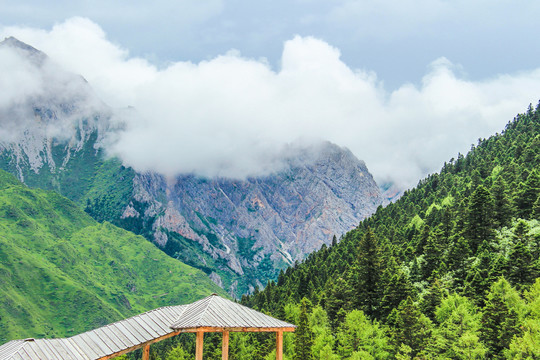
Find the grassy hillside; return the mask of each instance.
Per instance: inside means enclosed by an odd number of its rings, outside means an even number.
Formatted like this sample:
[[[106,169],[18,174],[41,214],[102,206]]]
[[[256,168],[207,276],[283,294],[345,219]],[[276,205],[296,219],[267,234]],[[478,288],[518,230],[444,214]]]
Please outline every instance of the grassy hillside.
[[[0,344],[15,338],[34,337],[67,336],[97,327],[156,307],[190,302],[214,292],[224,292],[213,284],[204,273],[169,257],[142,237],[118,228],[108,223],[99,224],[72,202],[54,192],[28,188],[16,180],[12,175],[0,170],[0,294]]]

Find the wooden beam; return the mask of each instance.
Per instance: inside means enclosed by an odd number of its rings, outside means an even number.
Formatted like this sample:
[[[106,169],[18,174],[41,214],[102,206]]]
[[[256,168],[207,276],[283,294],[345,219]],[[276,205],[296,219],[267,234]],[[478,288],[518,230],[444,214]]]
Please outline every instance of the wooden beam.
[[[287,332],[294,332],[296,328],[294,327],[272,328],[256,328],[244,327],[246,328],[238,327],[233,328],[211,327],[198,327],[200,328],[195,328],[175,330],[172,332],[151,340],[119,351],[102,357],[96,360],[107,360],[133,351],[142,348],[146,346],[183,333],[213,332],[222,332],[226,331],[239,332],[280,332],[278,331]]]
[[[111,359],[136,350],[149,345],[163,340],[180,334],[180,332],[178,331],[174,331],[172,332],[164,335],[157,338],[151,340],[147,342],[136,345],[119,351],[112,354],[101,357],[96,360],[106,360]]]
[[[223,333],[222,344],[222,360],[228,360],[229,356],[229,333],[228,331],[224,331]]]
[[[196,360],[203,360],[203,348],[204,336],[204,332],[202,331],[200,331],[196,333]]]
[[[294,332],[296,329],[296,327],[276,327],[266,328],[244,327],[198,327],[194,328],[176,329],[179,333],[187,333],[208,332],[221,332],[225,331],[234,332],[276,332],[280,331],[285,332]]]
[[[276,360],[283,360],[283,331],[277,331],[276,334]]]
[[[142,360],[149,360],[150,349],[150,345],[146,345],[143,350]]]

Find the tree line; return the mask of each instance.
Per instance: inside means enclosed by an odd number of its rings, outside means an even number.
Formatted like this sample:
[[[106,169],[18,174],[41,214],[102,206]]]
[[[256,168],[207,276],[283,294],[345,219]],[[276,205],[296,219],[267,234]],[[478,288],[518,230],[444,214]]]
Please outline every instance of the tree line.
[[[416,359],[540,359],[540,103],[534,110],[532,106],[508,123],[503,131],[473,145],[468,153],[446,162],[439,173],[429,175],[396,202],[385,207],[379,207],[374,215],[361,222],[357,228],[310,255],[304,260],[281,272],[276,280],[242,299],[243,304],[298,325],[296,333],[285,336],[285,358],[293,360]],[[271,359],[275,340],[268,334],[241,334],[231,337],[231,359]],[[179,339],[173,344],[165,344],[155,349],[154,359],[188,359],[193,342]],[[213,346],[210,340],[207,359],[220,359],[219,337]]]

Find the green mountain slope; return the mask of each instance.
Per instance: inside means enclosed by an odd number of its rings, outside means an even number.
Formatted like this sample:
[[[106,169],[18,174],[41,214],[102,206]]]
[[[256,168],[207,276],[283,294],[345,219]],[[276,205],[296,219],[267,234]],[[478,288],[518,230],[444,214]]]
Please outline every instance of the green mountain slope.
[[[270,282],[264,290],[243,299],[244,303],[290,320],[297,319],[303,297],[310,304],[304,310],[310,318],[308,326],[314,333],[310,343],[308,335],[297,335],[296,352],[310,348],[314,359],[450,358],[454,359],[513,358],[531,359],[540,357],[540,315],[538,311],[540,290],[540,104],[535,110],[531,107],[508,124],[502,133],[479,141],[466,156],[460,155],[444,165],[440,173],[428,176],[395,203],[381,208],[338,242],[310,255],[306,261],[280,274],[277,283]]]
[[[214,292],[224,293],[204,273],[169,257],[142,237],[118,228],[108,223],[98,223],[71,201],[53,192],[27,188],[11,175],[0,170],[0,295],[0,344],[15,338],[53,336],[67,336],[97,327],[160,306],[190,302]]]

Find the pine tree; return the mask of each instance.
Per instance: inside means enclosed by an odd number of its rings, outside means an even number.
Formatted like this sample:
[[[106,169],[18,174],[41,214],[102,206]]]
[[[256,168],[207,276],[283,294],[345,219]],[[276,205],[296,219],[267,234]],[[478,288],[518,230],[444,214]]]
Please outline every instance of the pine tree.
[[[431,233],[429,225],[424,225],[416,246],[416,255],[420,255],[424,253],[424,249],[427,243],[430,233]]]
[[[401,302],[410,296],[413,297],[414,293],[413,287],[407,275],[398,265],[396,259],[392,256],[390,259],[382,277],[382,284],[383,292],[380,307],[380,314],[382,319],[386,318],[394,308],[397,308]]]
[[[466,275],[466,263],[471,254],[470,249],[468,243],[464,237],[460,236],[455,236],[451,242],[447,257],[448,266],[450,270],[454,272],[454,277],[457,285],[462,285],[465,279]]]
[[[510,221],[512,217],[512,207],[508,193],[508,186],[505,181],[503,177],[499,175],[491,188],[491,192],[493,199],[494,222],[497,227],[501,227],[509,225]]]
[[[308,307],[312,305],[307,298],[303,298],[301,302],[300,312],[298,326],[295,332],[295,353],[294,360],[311,360],[312,358],[313,335],[310,324],[308,318]]]
[[[493,202],[490,194],[483,185],[479,185],[470,197],[468,209],[468,217],[466,225],[466,232],[471,250],[475,253],[481,243],[485,240],[489,240],[493,237],[492,220],[491,215],[492,217]]]
[[[533,218],[537,220],[540,220],[540,196],[538,196],[538,197],[534,204],[533,205],[533,211],[532,209]]]
[[[336,329],[342,321],[343,319],[340,315],[340,310],[348,310],[351,306],[351,292],[349,283],[342,277],[338,277],[334,282],[330,282],[327,290],[326,309],[330,322],[333,328]]]
[[[424,279],[429,279],[434,271],[438,268],[441,262],[441,257],[443,248],[442,243],[442,238],[444,234],[441,228],[437,227],[428,237],[427,242],[424,248],[424,256],[425,263],[422,269],[423,273]]]
[[[435,320],[435,312],[436,308],[440,305],[443,299],[447,295],[447,291],[439,279],[435,279],[431,284],[427,292],[421,300],[419,305],[421,310],[423,314],[430,318],[431,320]]]
[[[508,348],[513,336],[520,334],[519,322],[519,318],[516,310],[510,307],[506,300],[507,292],[514,291],[505,279],[501,278],[497,283],[493,284],[487,298],[486,304],[483,308],[481,322],[482,326],[481,331],[481,340],[488,346],[488,355],[492,358],[503,358],[502,355],[504,349]]]
[[[358,256],[356,265],[353,269],[352,282],[354,298],[353,306],[364,311],[365,314],[372,318],[379,316],[380,284],[381,271],[382,272],[380,251],[377,240],[372,230],[368,229],[360,242],[358,249]]]
[[[396,347],[400,347],[403,344],[411,348],[413,357],[425,349],[428,340],[431,334],[431,322],[426,316],[422,314],[418,307],[413,301],[411,297],[409,297],[400,304],[398,308],[393,310],[389,316],[387,322],[392,328],[393,337],[392,338]]]
[[[479,305],[483,305],[484,301],[485,295],[489,289],[492,280],[490,272],[490,268],[492,264],[492,255],[489,246],[484,242],[477,257],[478,259],[475,266],[471,267],[468,272],[464,285],[463,294],[472,299]]]
[[[508,270],[508,280],[515,286],[519,288],[520,287],[532,284],[533,282],[539,275],[535,260],[532,255],[528,245],[529,239],[528,232],[529,226],[524,220],[519,221],[514,230],[514,244],[509,253],[507,264]]]
[[[526,182],[520,184],[517,192],[515,198],[515,203],[517,208],[517,212],[518,216],[525,219],[530,217],[533,211],[533,207],[540,194],[540,177],[539,173],[534,169],[528,176]]]

